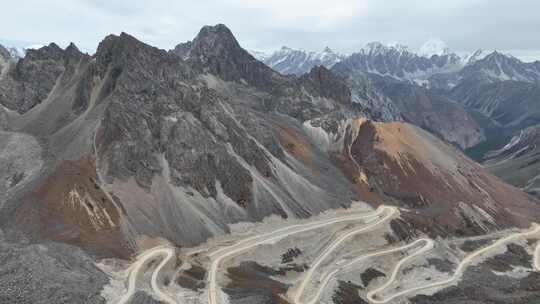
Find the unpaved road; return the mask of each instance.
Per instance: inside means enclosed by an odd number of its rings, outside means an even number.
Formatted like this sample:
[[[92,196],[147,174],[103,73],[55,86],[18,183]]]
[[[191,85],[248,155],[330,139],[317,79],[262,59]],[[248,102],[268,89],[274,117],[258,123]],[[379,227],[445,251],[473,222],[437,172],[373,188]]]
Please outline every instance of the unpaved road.
[[[535,250],[534,257],[534,264],[536,271],[540,272],[540,240],[539,240]]]
[[[384,213],[393,213],[397,211],[397,209],[393,207],[381,206],[376,211],[365,214],[361,214],[316,222],[308,224],[290,226],[259,236],[255,236],[242,241],[236,244],[221,249],[210,255],[212,262],[207,279],[208,287],[208,304],[218,304],[217,293],[217,272],[222,261],[232,257],[259,245],[266,243],[270,243],[295,234],[342,222],[359,220],[377,217]],[[381,223],[380,219],[377,224]],[[335,246],[339,245],[338,242]]]
[[[357,234],[370,230],[383,223],[398,213],[399,213],[398,209],[394,207],[385,206],[381,206],[377,210],[381,214],[386,213],[383,217],[376,221],[367,225],[352,230],[338,238],[334,241],[326,248],[323,251],[309,268],[308,272],[304,276],[299,287],[295,292],[293,303],[298,304],[303,304],[301,298],[307,285],[311,280],[315,272],[322,262],[340,245],[346,240],[351,237]],[[313,299],[310,303],[315,303],[317,299]],[[319,290],[318,294],[321,292],[322,286]]]
[[[332,280],[337,273],[349,271],[349,267],[354,265],[367,259],[405,250],[416,247],[421,243],[425,243],[421,248],[409,257],[415,256],[423,253],[428,250],[432,248],[434,243],[433,240],[425,238],[421,238],[409,244],[402,246],[385,250],[381,250],[358,257],[352,260],[348,263],[340,266],[333,271],[329,272],[322,276],[321,283],[319,287],[315,296],[308,302],[305,304],[313,304],[318,303],[321,296],[329,282]],[[385,286],[381,290],[387,287]],[[373,291],[377,293],[377,290]],[[391,283],[391,279],[389,282]]]
[[[155,269],[152,275],[151,282],[151,286],[155,294],[156,294],[160,301],[170,304],[177,304],[177,302],[159,288],[157,281],[162,268],[175,257],[175,249],[167,246],[159,246],[146,251],[137,258],[136,262],[129,267],[128,282],[128,286],[127,291],[118,302],[118,304],[126,304],[136,291],[136,285],[142,268],[155,258],[162,257],[162,261]]]
[[[384,304],[398,297],[414,292],[426,289],[444,286],[453,283],[460,277],[471,262],[477,257],[511,241],[521,238],[531,238],[540,234],[540,225],[534,224],[528,231],[515,233],[498,240],[492,244],[483,248],[473,252],[465,257],[460,263],[451,277],[445,280],[421,286],[419,286],[407,289],[394,294],[389,297],[382,299],[376,298],[376,293],[381,291],[390,285],[395,280],[397,272],[410,256],[405,258],[398,263],[395,268],[390,279],[382,286],[373,291],[369,292],[367,295],[368,300],[372,303],[377,304]],[[538,259],[536,259],[535,263],[538,263]]]

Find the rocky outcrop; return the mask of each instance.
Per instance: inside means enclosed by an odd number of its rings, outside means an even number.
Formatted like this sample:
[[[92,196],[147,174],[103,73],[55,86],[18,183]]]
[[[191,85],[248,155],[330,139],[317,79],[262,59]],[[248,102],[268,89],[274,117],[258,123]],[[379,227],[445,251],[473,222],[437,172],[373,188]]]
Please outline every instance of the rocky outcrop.
[[[21,113],[25,113],[36,105],[43,102],[51,92],[57,81],[62,74],[72,72],[83,57],[88,60],[90,56],[82,54],[72,43],[65,51],[52,42],[51,44],[42,48],[35,50],[31,49],[27,51],[26,57],[20,60],[6,72],[6,75],[0,79],[0,104],[11,110]],[[65,75],[68,79],[71,75]]]
[[[323,66],[314,66],[308,74],[303,75],[301,78],[302,83],[309,89],[313,90],[317,95],[335,100],[345,105],[351,105],[351,94],[350,90],[343,79],[340,78]]]
[[[352,102],[360,104],[369,109],[373,113],[373,117],[383,121],[405,121],[423,128],[431,132],[446,141],[464,149],[474,146],[485,139],[482,128],[463,106],[444,96],[422,87],[374,75],[366,75],[356,72],[350,74],[340,74],[346,78],[352,93]]]
[[[194,40],[177,46],[171,52],[179,56],[190,63],[203,67],[203,70],[218,76],[224,80],[229,81],[243,81],[255,87],[269,91],[274,89],[275,81],[283,77],[256,59],[248,52],[241,47],[231,32],[226,26],[221,24],[214,26],[204,26]]]

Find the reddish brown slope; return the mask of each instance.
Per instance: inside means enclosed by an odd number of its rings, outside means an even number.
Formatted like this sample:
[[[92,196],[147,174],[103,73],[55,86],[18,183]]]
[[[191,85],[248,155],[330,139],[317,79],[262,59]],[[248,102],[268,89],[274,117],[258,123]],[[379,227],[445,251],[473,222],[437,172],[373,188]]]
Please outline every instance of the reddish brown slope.
[[[540,220],[540,203],[520,190],[505,183],[488,173],[479,165],[466,157],[458,150],[442,142],[430,134],[409,124],[396,122],[386,123],[363,121],[356,125],[354,132],[349,133],[350,143],[345,145],[350,147],[350,153],[356,164],[367,178],[355,177],[358,182],[387,200],[393,200],[398,204],[411,210],[406,216],[421,227],[428,230],[432,234],[474,234],[509,226],[528,226],[531,222]]]

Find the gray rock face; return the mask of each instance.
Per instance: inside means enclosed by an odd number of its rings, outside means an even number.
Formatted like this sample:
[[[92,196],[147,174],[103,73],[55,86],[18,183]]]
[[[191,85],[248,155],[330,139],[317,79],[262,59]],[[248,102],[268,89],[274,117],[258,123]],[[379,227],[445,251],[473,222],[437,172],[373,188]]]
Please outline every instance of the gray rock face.
[[[347,80],[352,90],[352,100],[370,109],[374,118],[385,121],[405,121],[423,128],[437,135],[446,141],[457,145],[462,148],[468,148],[482,141],[485,137],[481,128],[464,107],[450,99],[425,88],[389,78],[376,75],[354,71],[349,74],[341,73]]]
[[[540,112],[540,84],[534,83],[511,81],[483,82],[472,81],[470,82],[464,82],[453,89],[450,94],[454,99],[462,103],[467,107],[474,109],[493,119],[499,125],[511,129],[517,130],[539,123],[538,115]]]
[[[178,45],[172,52],[187,61],[200,67],[204,67],[204,71],[217,75],[227,81],[239,81],[243,80],[249,84],[261,89],[272,90],[276,80],[283,78],[279,74],[273,71],[265,65],[257,60],[245,50],[241,48],[239,44],[228,28],[221,24],[214,26],[204,26],[193,41]]]
[[[27,55],[8,70],[5,76],[0,79],[0,103],[9,109],[23,114],[36,105],[44,101],[53,88],[59,76],[68,71],[73,70],[83,56],[74,45],[70,45],[65,51],[58,47],[55,43],[50,44],[50,45],[37,50],[28,50]]]

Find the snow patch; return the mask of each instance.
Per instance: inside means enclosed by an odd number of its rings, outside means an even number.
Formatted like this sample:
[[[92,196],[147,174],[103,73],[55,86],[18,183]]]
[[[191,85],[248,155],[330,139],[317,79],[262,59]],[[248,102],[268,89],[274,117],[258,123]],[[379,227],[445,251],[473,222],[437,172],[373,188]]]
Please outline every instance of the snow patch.
[[[449,48],[448,48],[446,43],[439,38],[431,38],[425,42],[420,48],[418,54],[425,57],[429,58],[435,55],[440,56],[446,55],[450,54]]]

